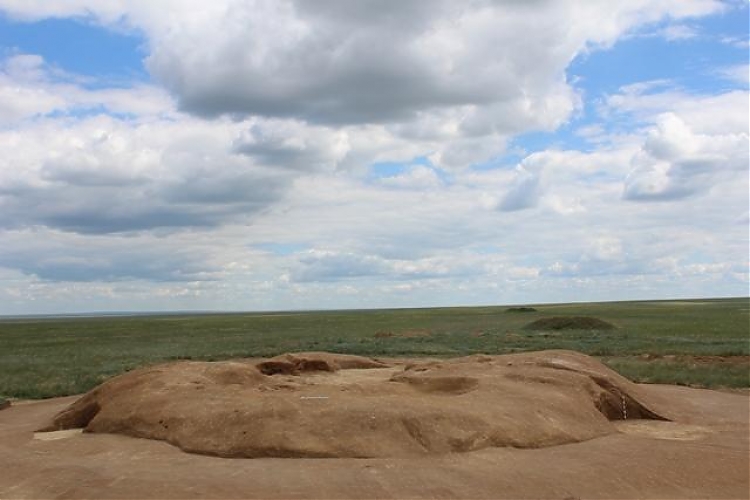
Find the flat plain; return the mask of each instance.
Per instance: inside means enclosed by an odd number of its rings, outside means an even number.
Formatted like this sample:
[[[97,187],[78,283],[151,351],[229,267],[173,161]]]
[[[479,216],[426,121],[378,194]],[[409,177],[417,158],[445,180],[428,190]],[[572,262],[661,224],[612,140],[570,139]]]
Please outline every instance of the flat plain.
[[[556,498],[748,498],[750,347],[747,298],[728,299],[391,310],[42,318],[6,318],[0,322],[0,396],[12,400],[0,415],[0,498]],[[373,357],[369,369],[345,368],[340,354],[312,354],[312,358],[339,359],[342,368],[334,371],[304,354],[291,365],[321,370],[313,373],[277,373],[288,357],[265,359],[284,352],[324,351]],[[150,367],[173,360],[227,360],[231,363],[182,363]],[[82,398],[78,395],[123,372],[129,372]],[[636,383],[621,378],[598,360]]]
[[[36,399],[81,394],[113,376],[141,366],[182,359],[217,360],[274,356],[285,352],[316,351],[390,357],[454,357],[480,353],[501,354],[549,349],[568,349],[592,355],[633,381],[715,388],[747,388],[750,384],[750,298],[702,299],[698,300],[544,304],[516,308],[509,306],[309,312],[133,315],[129,316],[0,318],[0,398]],[[528,330],[523,327],[544,317],[595,317],[616,326],[608,330]]]

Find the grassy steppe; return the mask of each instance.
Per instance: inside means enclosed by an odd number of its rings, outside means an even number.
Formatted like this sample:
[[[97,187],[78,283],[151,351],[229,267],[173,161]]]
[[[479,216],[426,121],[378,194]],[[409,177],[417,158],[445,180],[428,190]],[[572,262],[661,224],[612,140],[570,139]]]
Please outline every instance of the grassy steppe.
[[[139,366],[177,359],[214,360],[243,357],[270,356],[291,351],[320,350],[374,356],[457,356],[478,353],[497,354],[546,349],[572,349],[598,357],[627,377],[637,381],[698,385],[708,387],[750,387],[749,357],[750,353],[749,298],[684,301],[662,301],[537,305],[534,312],[512,312],[506,307],[483,307],[321,312],[216,314],[78,318],[48,318],[0,319],[0,397],[43,398],[84,392],[107,378]],[[528,331],[523,326],[545,316],[594,316],[616,325],[615,330]]]

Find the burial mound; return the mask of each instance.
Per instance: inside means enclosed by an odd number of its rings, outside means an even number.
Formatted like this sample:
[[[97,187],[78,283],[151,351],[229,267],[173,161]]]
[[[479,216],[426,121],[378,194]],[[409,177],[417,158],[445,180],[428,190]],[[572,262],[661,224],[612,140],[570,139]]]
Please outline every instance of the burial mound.
[[[532,307],[524,306],[521,306],[517,307],[510,307],[506,309],[506,312],[511,313],[526,313],[537,312],[537,309]]]
[[[587,330],[610,330],[616,327],[608,322],[594,317],[578,316],[556,316],[552,317],[542,318],[532,322],[525,326],[524,329],[529,330]]]
[[[228,457],[401,457],[469,451],[489,447],[535,448],[582,441],[618,432],[612,420],[644,418],[666,420],[668,408],[643,387],[633,384],[590,357],[569,350],[495,356],[473,356],[443,361],[422,361],[407,365],[327,353],[307,353],[287,355],[253,364],[238,362],[178,362],[134,370],[103,383],[58,414],[42,431],[82,428],[89,433],[114,433],[166,441],[186,451]]]

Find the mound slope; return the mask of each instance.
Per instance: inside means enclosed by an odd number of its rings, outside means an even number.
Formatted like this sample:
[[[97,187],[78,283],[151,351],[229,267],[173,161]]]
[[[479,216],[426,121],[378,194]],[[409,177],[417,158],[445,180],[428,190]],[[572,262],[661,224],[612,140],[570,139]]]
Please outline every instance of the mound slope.
[[[92,433],[113,433],[167,441],[186,451],[229,457],[402,457],[468,451],[489,447],[534,448],[581,441],[617,432],[613,420],[643,418],[667,420],[668,408],[642,387],[635,385],[588,356],[568,351],[548,351],[500,356],[475,356],[445,361],[419,362],[404,366],[363,358],[325,353],[293,354],[254,364],[233,362],[179,362],[136,370],[114,378],[97,387],[54,417],[44,431],[80,428]],[[269,369],[288,364],[294,369]]]
[[[532,322],[525,326],[524,329],[529,330],[610,330],[616,327],[608,322],[595,317],[579,316],[556,316],[554,317],[542,318]]]

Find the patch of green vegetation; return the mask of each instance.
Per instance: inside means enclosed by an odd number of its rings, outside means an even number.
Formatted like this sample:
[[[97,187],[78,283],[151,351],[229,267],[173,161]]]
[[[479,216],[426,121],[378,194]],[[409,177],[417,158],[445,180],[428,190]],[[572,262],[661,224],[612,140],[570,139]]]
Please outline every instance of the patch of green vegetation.
[[[747,363],[740,363],[728,365],[724,363],[712,363],[698,364],[688,361],[646,360],[635,358],[612,358],[603,360],[606,365],[631,380],[641,383],[651,383],[683,385],[706,388],[724,387],[729,388],[739,388],[750,387],[750,371]]]
[[[44,398],[85,392],[110,377],[139,366],[180,359],[213,360],[248,357],[267,357],[287,352],[317,350],[373,356],[457,356],[478,353],[497,354],[546,349],[569,349],[600,357],[651,355],[688,355],[750,356],[748,298],[692,301],[670,301],[534,305],[535,311],[522,314],[507,314],[507,307],[490,307],[235,314],[170,315],[82,318],[33,318],[0,320],[0,396],[18,398]],[[530,322],[548,316],[593,316],[618,326],[615,330],[530,331],[522,328]],[[673,382],[693,384],[695,378],[707,377],[707,384],[722,385],[722,377],[713,377],[702,368]],[[385,336],[377,332],[393,333]]]

